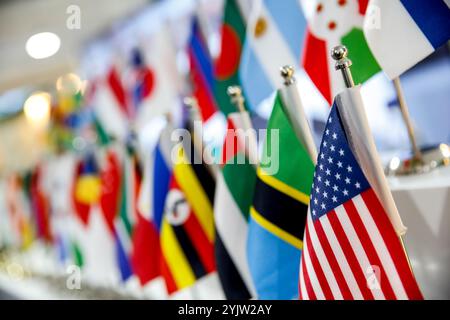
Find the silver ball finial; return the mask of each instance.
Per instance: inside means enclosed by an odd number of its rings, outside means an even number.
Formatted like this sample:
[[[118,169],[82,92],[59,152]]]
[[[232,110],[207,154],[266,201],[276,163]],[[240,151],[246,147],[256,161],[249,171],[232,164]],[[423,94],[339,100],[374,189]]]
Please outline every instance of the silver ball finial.
[[[197,99],[195,97],[191,96],[188,96],[183,99],[183,103],[189,108],[193,108],[197,107]]]
[[[347,58],[348,54],[348,51],[346,47],[342,45],[338,45],[333,48],[331,52],[331,55],[334,60],[336,60],[335,68],[336,70],[340,70],[349,68],[352,64],[351,60]]]
[[[242,96],[242,91],[240,87],[238,86],[229,86],[227,89],[227,93],[232,99],[237,97]]]
[[[342,45],[338,45],[333,48],[331,52],[332,58],[337,61],[347,58],[348,55],[348,51],[346,47]]]
[[[242,89],[238,86],[229,86],[227,89],[227,93],[229,96],[232,104],[234,104],[238,110],[238,111],[243,112],[245,111],[244,102],[244,98],[242,94]]]
[[[295,82],[294,73],[294,69],[293,67],[289,65],[285,65],[280,68],[280,73],[284,80],[284,84],[287,85],[293,84]]]
[[[347,59],[348,53],[348,51],[346,47],[342,45],[338,45],[333,48],[331,52],[331,55],[334,60],[336,60],[335,67],[336,70],[340,70],[344,78],[344,82],[345,82],[347,88],[350,88],[354,86],[354,84],[352,76],[350,70],[350,66],[352,65],[352,61],[348,58]]]

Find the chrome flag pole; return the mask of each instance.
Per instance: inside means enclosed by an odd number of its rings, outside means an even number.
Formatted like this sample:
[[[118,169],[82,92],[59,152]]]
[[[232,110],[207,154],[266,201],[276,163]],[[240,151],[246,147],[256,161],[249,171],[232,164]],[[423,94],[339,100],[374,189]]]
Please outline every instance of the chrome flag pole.
[[[241,87],[236,85],[227,87],[227,93],[230,98],[231,103],[235,106],[241,117],[243,129],[246,131],[245,134],[251,141],[249,141],[249,146],[246,142],[244,148],[250,160],[253,165],[257,166],[259,162],[257,148],[257,142],[256,133],[253,127],[250,117],[249,113],[245,110],[245,100],[243,96]],[[246,141],[245,137],[240,141]]]
[[[406,126],[413,153],[413,169],[415,164],[422,165],[423,163],[423,156],[421,151],[418,146],[413,125],[410,116],[409,111],[403,92],[399,76],[393,79],[394,85],[398,99],[399,104],[403,119]]]
[[[310,157],[315,165],[317,162],[317,150],[309,123],[302,103],[298,89],[296,85],[296,80],[294,74],[294,67],[287,65],[280,68],[280,73],[284,80],[284,87],[279,90],[282,99],[286,108],[286,112],[292,125],[297,137],[307,150]]]
[[[200,110],[197,99],[193,96],[188,96],[183,99],[184,104],[189,110],[189,114],[190,120],[192,124],[193,129],[191,133],[191,137],[194,148],[199,155],[202,159],[202,161],[207,161],[205,166],[211,174],[215,181],[220,170],[220,169],[217,165],[216,161],[214,161],[213,157],[209,152],[205,152],[206,148],[204,146],[203,137],[198,135],[195,129],[197,123],[203,126]]]

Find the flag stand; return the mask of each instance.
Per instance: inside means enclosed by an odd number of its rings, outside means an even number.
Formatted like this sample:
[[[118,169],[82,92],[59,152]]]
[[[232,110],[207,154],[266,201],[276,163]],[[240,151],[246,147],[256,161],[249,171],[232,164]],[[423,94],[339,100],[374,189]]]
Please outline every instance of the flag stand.
[[[408,161],[401,164],[397,157],[393,158],[391,161],[387,172],[395,175],[406,175],[416,173],[424,173],[436,168],[439,166],[446,166],[450,164],[450,146],[444,143],[439,144],[439,146],[431,148],[423,152],[418,147],[414,129],[409,113],[409,111],[403,92],[399,76],[393,79],[393,81],[399,104],[403,119],[406,126],[413,153],[413,157]]]
[[[306,114],[303,108],[299,92],[296,84],[296,80],[294,76],[294,67],[287,65],[280,68],[280,73],[284,81],[284,88],[279,90],[282,99],[287,110],[285,110],[299,141],[301,142],[308,152],[313,163],[317,164],[317,149]]]
[[[346,87],[350,88],[354,87],[354,83],[350,69],[350,67],[352,64],[351,60],[347,58],[348,52],[347,47],[340,45],[333,48],[331,52],[332,58],[336,61],[335,68],[336,70],[340,70],[343,76]],[[405,254],[410,269],[413,273],[413,271],[409,257],[402,236],[398,235],[399,240]]]
[[[245,130],[248,134],[252,134],[248,131],[255,131],[252,124],[248,113],[245,108],[244,104],[245,100],[242,94],[242,90],[240,86],[235,85],[227,87],[227,93],[230,98],[231,103],[233,104],[241,115],[242,122],[244,131]],[[258,166],[259,162],[257,155],[257,151],[253,152],[245,146],[246,152],[253,166]],[[257,142],[255,137],[255,144]]]
[[[227,93],[229,96],[232,104],[234,104],[237,110],[242,114],[246,113],[244,102],[245,100],[242,94],[242,90],[240,86],[234,85],[236,86],[229,86],[227,89]],[[245,130],[253,129],[253,127],[248,117],[243,117],[244,127]]]
[[[406,126],[413,153],[413,157],[412,160],[413,164],[411,169],[415,169],[415,167],[423,165],[423,156],[418,146],[412,122],[410,116],[409,111],[403,92],[399,76],[392,80],[393,81],[399,104],[403,119]]]
[[[216,180],[218,172],[220,171],[215,160],[212,157],[210,153],[204,152],[205,150],[203,147],[203,137],[197,135],[195,131],[195,127],[194,123],[197,121],[201,121],[200,111],[197,99],[192,96],[188,96],[183,99],[184,106],[188,107],[190,120],[193,126],[191,134],[192,143],[195,149],[200,156],[202,160],[202,162],[206,160],[205,166],[210,173],[214,180]]]

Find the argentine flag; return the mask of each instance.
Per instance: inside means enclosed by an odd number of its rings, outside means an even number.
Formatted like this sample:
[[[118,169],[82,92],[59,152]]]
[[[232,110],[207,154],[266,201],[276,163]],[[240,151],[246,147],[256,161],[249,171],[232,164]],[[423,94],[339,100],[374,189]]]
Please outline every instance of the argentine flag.
[[[299,0],[259,0],[254,3],[248,22],[246,39],[242,53],[239,74],[243,89],[251,110],[258,111],[259,104],[283,84],[279,71],[280,67],[289,64],[298,69],[300,65],[300,61],[306,27],[306,21],[303,15]]]

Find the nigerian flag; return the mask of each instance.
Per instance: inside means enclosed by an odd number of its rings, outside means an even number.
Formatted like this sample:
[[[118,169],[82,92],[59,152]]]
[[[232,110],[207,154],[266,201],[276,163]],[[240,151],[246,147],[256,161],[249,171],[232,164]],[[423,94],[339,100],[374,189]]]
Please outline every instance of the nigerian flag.
[[[248,216],[253,196],[256,174],[256,170],[249,159],[256,159],[256,137],[253,130],[246,132],[247,136],[244,136],[244,122],[249,119],[248,113],[239,113],[235,112],[228,115],[228,128],[222,153],[223,167],[217,179],[214,209],[216,229],[215,250],[217,268],[220,280],[227,299],[248,299],[256,296],[255,294],[247,262],[246,247]],[[253,157],[249,155],[253,151]]]
[[[214,95],[221,111],[227,115],[228,114],[235,111],[235,107],[232,104],[227,94],[227,87],[233,85],[239,85],[238,68],[240,63],[241,51],[245,36],[245,23],[237,0],[226,0],[223,23],[221,30],[221,51],[215,65],[215,74]]]
[[[313,162],[307,150],[298,138],[288,115],[286,106],[283,102],[283,94],[279,91],[276,96],[273,110],[268,123],[268,128],[261,161],[257,171],[257,176],[252,206],[250,210],[247,250],[249,266],[259,299],[292,299],[298,297],[297,281],[299,272],[299,261],[303,244],[302,240],[314,170]]]

